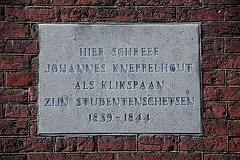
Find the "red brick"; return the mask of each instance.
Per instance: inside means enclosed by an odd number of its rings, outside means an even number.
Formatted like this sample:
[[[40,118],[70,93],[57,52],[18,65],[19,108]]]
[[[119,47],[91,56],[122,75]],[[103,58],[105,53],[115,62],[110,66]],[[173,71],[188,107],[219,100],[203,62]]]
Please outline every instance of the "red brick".
[[[0,3],[0,5],[26,5],[30,4],[31,1],[29,0],[1,0]]]
[[[235,118],[235,117],[239,118],[240,116],[240,103],[229,103],[228,106],[228,113],[230,118]]]
[[[70,156],[66,154],[30,154],[28,158],[28,160],[69,160],[70,158]],[[79,155],[78,160],[83,160],[83,156]]]
[[[32,102],[36,102],[37,100],[37,88],[33,87],[30,87],[29,90],[29,101]]]
[[[9,53],[19,53],[32,54],[36,54],[38,53],[37,46],[37,41],[33,40],[8,40],[6,44],[6,52]]]
[[[223,21],[224,19],[224,9],[220,8],[179,8],[178,11],[178,16],[180,21]]]
[[[226,52],[229,53],[240,53],[240,39],[238,38],[236,39],[227,39],[226,44]]]
[[[27,69],[29,66],[29,57],[24,55],[16,56],[18,55],[0,55],[0,69],[3,70],[15,70],[19,69],[17,70]]]
[[[176,21],[176,9],[174,8],[139,8],[137,14],[138,21],[145,21],[150,22],[171,21]]]
[[[202,4],[203,3],[205,5],[229,5],[240,4],[240,1],[238,0],[203,0]]]
[[[38,57],[32,57],[31,62],[31,69],[35,71],[38,69]]]
[[[223,119],[205,119],[203,122],[203,126],[204,134],[207,135],[226,135],[227,133],[227,121]]]
[[[27,100],[27,91],[23,89],[6,89],[0,88],[0,102],[26,102]]]
[[[5,10],[4,12],[5,8],[4,7],[0,7],[0,21],[4,21],[5,17]],[[1,2],[0,1],[0,3],[1,3]]]
[[[0,53],[3,53],[4,51],[5,41],[4,40],[0,40]]]
[[[239,22],[235,22],[237,23],[207,23],[202,25],[202,33],[203,37],[237,37],[239,36],[240,24]]]
[[[240,158],[240,154],[205,154],[204,156],[204,160],[239,160]]]
[[[87,22],[96,21],[96,9],[94,8],[75,8],[70,7],[66,8],[59,8],[57,11],[57,21],[68,22]]]
[[[0,119],[3,118],[4,118],[4,109],[3,104],[0,104]]]
[[[87,154],[83,155],[83,160],[114,160],[114,155],[110,153],[93,153],[91,154]],[[79,159],[79,155],[69,155],[70,159],[74,160],[78,160]]]
[[[71,5],[78,6],[76,5],[85,6],[103,6],[107,5],[108,6],[115,5],[115,1],[113,0],[50,0],[52,1],[46,0],[33,0],[33,4],[38,5],[46,5],[63,6]]]
[[[6,86],[36,86],[37,82],[37,74],[34,72],[24,71],[20,71],[22,72],[6,72]]]
[[[202,68],[205,69],[236,69],[240,68],[240,56],[238,55],[204,55],[202,59]]]
[[[17,7],[15,8],[7,8],[7,12],[6,17],[7,21],[17,21],[15,22],[27,21],[40,22],[38,21],[44,22],[55,21],[54,8],[49,8],[40,7],[42,8],[36,7],[29,7],[21,8]]]
[[[37,107],[33,104],[25,105],[27,104],[6,104],[5,109],[5,117],[8,118],[36,118],[37,113],[36,108]]]
[[[100,137],[98,140],[98,150],[101,151],[119,151],[128,150],[126,151],[136,150],[136,146],[135,137]]]
[[[209,101],[239,101],[240,99],[240,88],[238,87],[205,87],[204,90],[204,100]]]
[[[176,141],[177,143],[177,137],[171,136],[140,136],[138,139],[138,150],[141,151],[172,151],[177,150],[177,146]]]
[[[74,5],[89,6],[89,5],[92,6],[113,6],[115,5],[115,1],[117,0],[77,0],[77,1],[75,0],[75,4]]]
[[[205,54],[223,54],[224,50],[224,44],[223,39],[203,39],[202,42],[202,53]]]
[[[126,6],[192,6],[200,4],[198,0],[117,0],[117,5],[121,6],[125,5]]]
[[[27,135],[28,133],[28,122],[26,121],[18,121],[2,120],[4,121],[0,121],[0,135]]]
[[[0,86],[4,85],[4,72],[0,72]]]
[[[53,150],[53,142],[52,138],[48,137],[31,137],[29,138],[5,138],[3,143],[4,145],[3,152],[8,152],[12,153],[16,152],[20,153],[27,152],[52,152]]]
[[[100,21],[111,21],[122,22],[126,21],[124,22],[131,21],[136,21],[136,12],[134,8],[124,8],[120,9],[104,8],[100,8],[98,9],[97,10],[97,20]]]
[[[87,154],[30,154],[28,160],[114,160],[114,155],[111,153],[91,153]]]
[[[2,141],[3,141],[1,137],[0,140],[0,153],[4,152],[3,151]],[[1,160],[1,156],[0,155],[0,160]]]
[[[228,120],[228,131],[229,133],[227,134],[232,135],[240,135],[240,120]]]
[[[240,15],[239,17],[240,13],[240,7],[229,7],[227,8],[226,9],[226,20],[229,21],[240,21]]]
[[[203,84],[206,85],[211,85],[209,86],[216,85],[225,85],[225,72],[223,71],[211,71],[207,72],[203,72]]]
[[[116,160],[201,160],[201,154],[191,153],[171,153],[165,152],[167,153],[117,153],[116,156]]]
[[[38,38],[38,24],[32,24],[30,28],[31,34],[31,38]]]
[[[0,23],[0,37],[13,38],[28,38],[29,36],[29,24],[24,24],[8,23]]]
[[[37,135],[37,121],[33,120],[31,120],[30,123],[30,131],[29,131],[31,136],[33,136]]]
[[[27,155],[1,155],[0,158],[0,160],[27,160]]]
[[[208,118],[221,118],[226,117],[226,107],[225,103],[204,103],[204,108],[203,117]]]
[[[227,141],[226,137],[222,136],[214,137],[193,137],[187,136],[189,137],[180,137],[180,144],[179,142],[180,147],[180,151],[210,151],[217,152],[226,151],[227,149]]]
[[[227,71],[226,82],[227,80],[227,85],[238,85],[239,87],[240,83],[240,71],[238,70],[234,71],[234,70],[230,71]]]
[[[56,137],[55,150],[57,152],[66,152],[83,151],[94,151],[94,142],[93,137],[58,137],[57,139]]]
[[[234,152],[240,152],[240,137],[230,137],[229,142],[229,151]],[[239,157],[240,159],[240,154]]]

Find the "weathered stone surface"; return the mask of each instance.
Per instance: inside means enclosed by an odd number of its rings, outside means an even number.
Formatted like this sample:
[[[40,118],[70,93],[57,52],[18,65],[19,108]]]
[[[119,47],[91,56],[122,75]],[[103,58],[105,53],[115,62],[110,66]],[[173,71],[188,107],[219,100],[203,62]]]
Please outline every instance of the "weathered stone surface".
[[[139,25],[133,24],[105,24],[91,25],[41,24],[39,26],[40,41],[38,101],[39,103],[39,123],[38,134],[76,134],[80,133],[87,134],[118,134],[151,133],[201,133],[200,101],[199,40],[199,24],[194,24],[143,24]]]

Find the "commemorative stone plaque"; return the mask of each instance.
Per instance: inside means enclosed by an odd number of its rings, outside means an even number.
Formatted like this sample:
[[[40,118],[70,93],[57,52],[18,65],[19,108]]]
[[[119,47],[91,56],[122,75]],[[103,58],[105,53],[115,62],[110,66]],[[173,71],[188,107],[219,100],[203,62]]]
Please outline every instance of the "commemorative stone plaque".
[[[38,99],[39,110],[38,119],[38,134],[159,134],[201,134],[201,126],[200,101],[201,97],[200,80],[200,61],[199,24],[39,24],[39,37],[40,41]]]

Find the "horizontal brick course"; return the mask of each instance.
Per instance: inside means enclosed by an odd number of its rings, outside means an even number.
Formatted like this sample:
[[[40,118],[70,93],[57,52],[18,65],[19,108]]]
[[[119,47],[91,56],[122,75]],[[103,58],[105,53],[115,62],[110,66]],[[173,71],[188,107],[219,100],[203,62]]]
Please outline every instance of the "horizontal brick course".
[[[240,2],[237,0],[202,0],[202,3],[205,5],[235,5],[240,4]]]
[[[207,135],[226,135],[227,133],[227,121],[224,119],[206,119],[204,120],[203,121],[203,126],[204,134]]]
[[[204,160],[239,160],[240,156],[240,154],[205,154],[204,156]]]
[[[223,39],[203,39],[202,42],[202,54],[223,54],[224,52],[224,43]]]
[[[56,20],[60,22],[89,22],[96,21],[96,9],[94,8],[73,8],[70,7],[66,8],[58,8],[56,12],[57,16],[58,15]]]
[[[17,160],[27,160],[27,155],[1,155],[0,160],[14,160],[12,159]]]
[[[230,137],[229,142],[229,151],[234,152],[240,152],[240,137]],[[239,157],[240,159],[240,154]]]
[[[20,121],[4,120],[0,120],[0,134],[1,136],[10,135],[15,135],[13,136],[20,135],[27,135],[28,133],[28,122],[26,121]]]
[[[238,135],[239,137],[240,133],[240,120],[228,120],[228,134],[231,135]]]
[[[238,87],[205,87],[204,90],[204,100],[211,101],[231,101],[238,100],[239,102],[240,98],[240,88]]]
[[[180,21],[223,21],[224,19],[224,9],[222,8],[179,8],[178,11],[178,16]]]
[[[234,71],[236,70],[231,70],[233,71],[227,71],[226,79],[227,85],[238,85],[239,87],[240,83],[240,71],[238,70]]]
[[[37,41],[35,40],[8,40],[6,44],[6,52],[9,53],[15,53],[32,54],[37,54],[38,50],[37,49]]]
[[[234,23],[206,23],[202,25],[202,33],[203,37],[239,37],[240,22],[236,22]]]
[[[6,104],[5,107],[5,117],[8,118],[36,118],[37,112],[37,106],[32,104],[27,105],[25,104]]]
[[[167,21],[171,22],[172,21],[176,21],[176,9],[174,8],[139,8],[137,14],[138,21],[143,22],[147,22],[145,21],[152,22],[156,22]]]
[[[3,151],[3,152],[8,153],[12,153],[17,152],[21,153],[28,152],[49,152],[53,151],[53,142],[52,138],[48,137],[32,137],[28,138],[5,138],[3,144],[4,144]]]
[[[68,6],[66,5],[74,6],[72,5],[79,6],[110,6],[115,5],[115,0],[50,0],[52,1],[46,0],[33,0],[33,4],[36,5],[44,5],[49,6],[47,5],[53,6],[51,5],[56,6]]]
[[[227,151],[227,140],[225,136],[219,136],[215,137],[180,137],[180,144],[179,142],[180,147],[180,151],[201,151],[216,152],[220,152]]]
[[[223,71],[210,71],[208,72],[204,72],[203,75],[203,85],[212,85],[210,86],[217,85],[225,85],[225,72]]]
[[[238,38],[236,39],[227,39],[226,44],[226,52],[229,53],[240,53],[240,46],[239,48],[240,44],[240,39]]]
[[[31,1],[32,0],[1,0],[0,3],[0,5],[29,5]]]
[[[126,22],[131,22],[136,21],[136,12],[135,8],[122,8],[118,9],[106,8],[98,8],[97,11],[97,21],[107,21]]]
[[[6,75],[6,86],[36,86],[37,82],[37,76],[36,72],[22,71],[20,72],[7,72]]]
[[[240,15],[239,17],[240,13],[240,7],[239,6],[237,7],[227,7],[226,10],[226,20],[229,21],[239,21],[240,19]]]
[[[83,151],[93,151],[94,149],[94,141],[92,137],[58,137],[57,139],[56,137],[55,150],[57,152],[66,152]]]
[[[199,5],[199,0],[117,0],[117,4],[120,6],[192,6]]]
[[[178,160],[201,160],[201,156],[200,154],[188,153],[170,153],[166,152],[168,153],[117,153],[116,156],[116,160],[171,160],[169,159]]]
[[[29,28],[29,24],[25,24],[11,23],[1,23],[0,21],[0,37],[13,38],[29,38],[30,36]]]
[[[16,22],[31,21],[33,22],[38,21],[44,22],[55,21],[55,14],[54,16],[55,11],[54,8],[46,8],[40,7],[42,8],[36,7],[26,7],[24,8],[16,7],[14,8],[7,8],[6,19],[11,22],[12,21]]]
[[[28,94],[26,90],[22,89],[6,89],[0,88],[0,102],[26,102],[28,98],[28,96],[27,98]]]
[[[207,70],[212,69],[236,69],[240,68],[240,56],[238,55],[204,55],[202,59],[202,68]]]
[[[138,139],[138,150],[141,151],[176,151],[178,149],[177,146],[177,137],[171,136],[140,136]]]
[[[228,113],[230,118],[236,118],[236,117],[240,118],[240,111],[239,113],[240,107],[240,103],[229,103],[228,106]]]
[[[226,117],[226,104],[224,103],[204,103],[203,116],[203,117],[208,118],[222,118]]]
[[[101,151],[127,151],[125,150],[131,151],[136,150],[136,148],[135,137],[130,137],[131,136],[127,137],[99,137],[98,142],[98,150]]]
[[[55,160],[64,160],[68,159],[71,160],[113,160],[114,158],[114,157],[113,153],[91,153],[89,154],[30,154],[28,160],[50,160],[48,159]]]
[[[0,55],[0,61],[1,61],[0,65],[0,69],[3,70],[20,70],[27,69],[29,66],[29,58],[28,56],[20,55]]]

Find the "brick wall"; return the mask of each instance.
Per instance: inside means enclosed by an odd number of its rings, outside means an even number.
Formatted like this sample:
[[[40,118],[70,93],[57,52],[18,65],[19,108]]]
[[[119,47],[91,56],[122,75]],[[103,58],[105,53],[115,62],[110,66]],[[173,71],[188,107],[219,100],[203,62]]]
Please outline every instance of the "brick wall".
[[[221,159],[240,159],[240,0],[235,0],[0,0],[0,7],[0,160],[5,159],[28,160],[63,159],[114,159],[118,160],[127,159],[190,159],[206,160]],[[165,135],[151,136],[147,135],[125,136],[103,136],[41,137],[36,135],[37,109],[38,57],[39,52],[38,45],[38,24],[48,22],[153,22],[159,23],[170,22],[202,22],[202,36],[203,104],[203,136],[183,136]]]

